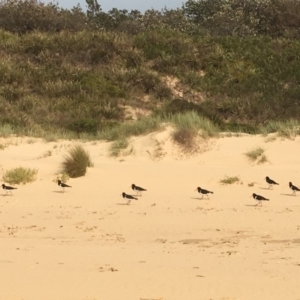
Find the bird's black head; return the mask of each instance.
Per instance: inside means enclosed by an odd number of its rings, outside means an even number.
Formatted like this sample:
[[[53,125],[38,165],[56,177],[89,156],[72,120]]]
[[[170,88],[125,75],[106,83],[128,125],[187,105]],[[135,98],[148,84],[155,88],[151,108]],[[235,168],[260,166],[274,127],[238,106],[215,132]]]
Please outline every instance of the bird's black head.
[[[61,180],[60,180],[57,181],[59,186],[61,184]]]
[[[135,184],[133,184],[131,186],[133,190],[135,188]]]
[[[254,198],[257,196],[254,192],[252,195],[253,199]]]
[[[124,193],[123,191],[122,196],[125,197],[126,195],[125,191]]]
[[[4,189],[6,187],[5,184],[2,184],[2,188]]]
[[[199,193],[201,191],[201,187],[197,187],[196,189]]]
[[[291,187],[292,186],[292,182],[289,182],[289,186]]]
[[[267,175],[265,179],[268,180],[269,180],[269,177]]]

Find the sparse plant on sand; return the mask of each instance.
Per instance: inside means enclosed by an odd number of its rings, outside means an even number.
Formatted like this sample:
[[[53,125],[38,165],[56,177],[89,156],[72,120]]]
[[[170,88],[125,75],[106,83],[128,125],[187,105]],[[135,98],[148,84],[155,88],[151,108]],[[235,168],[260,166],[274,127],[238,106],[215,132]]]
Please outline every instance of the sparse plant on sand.
[[[195,141],[197,134],[197,132],[191,129],[177,129],[172,133],[172,137],[174,141],[184,148],[184,149],[192,151],[193,150],[196,148],[196,141]]]
[[[116,157],[120,155],[120,152],[128,147],[128,140],[124,138],[121,138],[112,143],[112,144],[109,151],[111,156],[115,156]]]
[[[87,170],[87,167],[93,167],[93,164],[91,160],[90,155],[81,145],[77,145],[75,146],[69,150],[69,155],[65,156],[62,164],[63,170],[63,172],[67,174],[72,178],[80,177],[85,175]]]
[[[265,140],[266,144],[267,143],[271,142],[276,141],[277,137],[274,135],[270,136],[267,136]]]
[[[36,180],[36,178],[38,171],[37,169],[26,168],[20,167],[19,167],[6,171],[4,175],[3,176],[3,181],[10,184],[24,184],[32,182]]]
[[[232,184],[240,182],[240,178],[237,176],[225,176],[225,178],[221,179],[220,182],[222,184],[229,185],[227,184]]]
[[[249,160],[253,162],[257,162],[258,164],[267,162],[268,161],[267,157],[264,153],[265,150],[262,148],[260,147],[258,147],[254,149],[245,153]]]
[[[0,150],[4,150],[7,146],[6,144],[0,144]]]

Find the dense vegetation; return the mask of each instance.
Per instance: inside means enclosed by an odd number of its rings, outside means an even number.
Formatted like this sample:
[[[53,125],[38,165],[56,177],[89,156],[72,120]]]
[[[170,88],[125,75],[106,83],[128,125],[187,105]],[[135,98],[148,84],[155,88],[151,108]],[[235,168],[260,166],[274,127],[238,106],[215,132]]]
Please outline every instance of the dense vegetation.
[[[85,13],[79,6],[69,10],[62,9],[56,4],[46,5],[33,0],[17,1],[1,1],[0,6],[0,125],[35,135],[53,131],[84,133],[103,136],[106,129],[115,127],[130,118],[124,107],[140,108],[141,115],[150,113],[155,117],[163,117],[182,112],[193,111],[209,119],[222,129],[243,128],[250,131],[259,125],[274,121],[300,119],[300,0],[217,0],[187,1],[180,9],[159,11],[151,10],[144,12],[113,9],[105,14],[96,0],[87,0],[88,9]]]

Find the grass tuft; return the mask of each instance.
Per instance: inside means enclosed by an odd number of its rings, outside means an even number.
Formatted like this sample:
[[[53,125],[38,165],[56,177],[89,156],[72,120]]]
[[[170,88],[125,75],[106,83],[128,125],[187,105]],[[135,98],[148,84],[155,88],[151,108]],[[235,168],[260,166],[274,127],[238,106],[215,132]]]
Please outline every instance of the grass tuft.
[[[282,122],[276,121],[271,121],[265,126],[261,129],[262,133],[266,134],[270,133],[274,133],[276,132],[279,136],[291,139],[295,139],[296,136],[300,134],[300,125],[299,121],[293,120],[292,119],[287,121]]]
[[[122,138],[113,142],[109,150],[110,151],[110,155],[115,157],[119,156],[122,150],[127,148],[128,147],[128,143],[127,139]]]
[[[218,127],[212,123],[209,119],[205,117],[199,116],[196,112],[192,111],[193,112],[188,112],[183,114],[179,113],[173,116],[171,121],[175,124],[176,128],[182,130],[187,130],[192,131],[204,138],[217,136],[219,133]]]
[[[3,176],[3,181],[6,182],[10,184],[24,184],[32,182],[36,180],[36,178],[38,171],[37,169],[33,169],[29,168],[18,167],[7,171],[5,173]]]
[[[265,150],[263,148],[259,147],[256,148],[246,153],[245,154],[248,158],[250,161],[255,162],[255,161],[260,164],[260,163],[264,163],[268,161],[267,157],[264,153]]]
[[[85,175],[87,170],[87,167],[93,167],[93,164],[90,157],[89,153],[80,145],[76,145],[71,149],[69,151],[69,155],[64,157],[64,162],[62,163],[63,169],[63,173],[67,173],[69,177],[74,178],[80,177]]]
[[[4,125],[0,125],[0,136],[3,137],[7,137],[15,133],[14,130],[11,125],[7,124],[2,124]]]
[[[221,179],[220,182],[222,184],[229,185],[227,184],[232,184],[240,182],[240,178],[237,176],[225,176],[225,178]]]
[[[172,117],[171,121],[175,124],[176,128],[172,135],[173,140],[181,146],[186,150],[190,151],[194,151],[197,147],[197,142],[196,138],[200,136],[200,137],[205,138],[216,136],[219,134],[218,128],[208,119],[204,117],[200,116],[194,112],[188,112],[183,114],[179,113]]]
[[[99,139],[103,139],[109,141],[115,141],[125,139],[131,136],[136,136],[152,132],[160,129],[160,127],[163,121],[160,117],[146,117],[148,118],[143,118],[136,121],[121,124],[108,129],[102,130],[104,131],[99,132],[98,137]]]

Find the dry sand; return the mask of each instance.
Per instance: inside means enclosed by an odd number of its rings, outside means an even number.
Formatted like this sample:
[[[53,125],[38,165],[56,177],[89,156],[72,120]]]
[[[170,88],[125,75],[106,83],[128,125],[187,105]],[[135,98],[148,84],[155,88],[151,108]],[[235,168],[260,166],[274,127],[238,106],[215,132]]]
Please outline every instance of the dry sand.
[[[8,144],[4,150],[0,150],[1,178],[5,170],[20,166],[39,168],[38,179],[33,183],[19,186],[12,196],[6,196],[4,191],[0,192],[0,232],[1,244],[0,267],[1,277],[0,300],[156,300],[207,300],[300,299],[300,193],[293,197],[288,187],[289,180],[300,187],[300,137],[293,140],[277,139],[267,143],[265,137],[255,136],[228,137],[211,140],[201,145],[199,153],[186,157],[172,144],[167,131],[132,139],[126,156],[111,158],[108,154],[109,144],[100,142],[87,142],[83,144],[90,153],[95,166],[89,169],[86,176],[67,181],[73,187],[62,194],[54,179],[67,149],[76,142],[62,141],[49,143],[36,139],[14,137],[0,140],[0,144]],[[265,148],[269,162],[262,164],[251,164],[243,153],[258,146]],[[129,186],[133,183],[149,189],[129,206],[121,196],[122,192],[135,194]],[[271,199],[260,207],[253,206],[257,203],[249,196],[254,192]],[[219,183],[226,176],[240,176],[241,183],[225,186]],[[209,199],[203,198],[195,191],[197,186],[214,191]],[[268,191],[264,176],[269,176],[281,184]],[[247,186],[254,181],[254,187]]]

